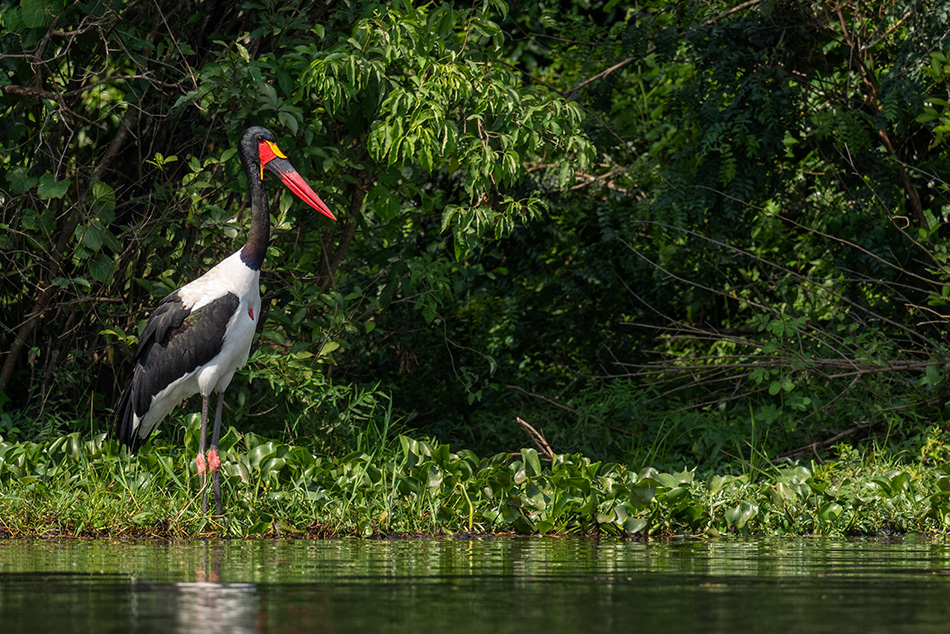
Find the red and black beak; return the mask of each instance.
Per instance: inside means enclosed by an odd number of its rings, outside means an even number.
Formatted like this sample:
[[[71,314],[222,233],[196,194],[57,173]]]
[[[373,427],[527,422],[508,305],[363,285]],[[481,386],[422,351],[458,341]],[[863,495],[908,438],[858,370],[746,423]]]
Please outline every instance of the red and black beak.
[[[289,189],[298,197],[323,215],[333,220],[337,220],[327,206],[314,191],[304,180],[274,142],[262,140],[259,143],[259,152],[262,176],[265,167],[277,175],[285,186]]]

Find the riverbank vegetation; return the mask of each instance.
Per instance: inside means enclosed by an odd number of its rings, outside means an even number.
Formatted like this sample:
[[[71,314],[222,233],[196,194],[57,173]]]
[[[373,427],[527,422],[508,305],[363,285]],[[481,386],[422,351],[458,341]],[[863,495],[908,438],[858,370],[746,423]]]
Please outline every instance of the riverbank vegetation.
[[[938,0],[633,2],[320,3],[250,2],[207,13],[134,0],[20,2],[0,6],[0,334],[0,530],[7,534],[386,534],[474,531],[648,533],[731,531],[870,533],[943,530],[947,510],[948,312],[950,9]],[[107,440],[111,410],[150,306],[241,245],[249,218],[233,142],[252,123],[273,128],[296,166],[342,220],[328,229],[288,195],[274,195],[272,245],[262,274],[264,318],[249,363],[228,390],[225,521],[195,513],[194,402],[179,408],[137,458]]]
[[[430,536],[469,534],[576,534],[617,536],[728,535],[891,535],[911,532],[944,533],[950,523],[950,473],[943,434],[934,429],[924,445],[889,458],[841,445],[833,459],[757,468],[751,461],[743,473],[702,477],[693,470],[669,473],[592,460],[581,454],[543,455],[533,448],[484,458],[469,450],[454,452],[446,445],[399,436],[376,451],[320,456],[303,447],[287,445],[231,429],[221,443],[226,507],[221,518],[202,513],[194,457],[197,447],[197,420],[191,421],[184,446],[152,446],[135,458],[103,434],[84,440],[77,432],[45,444],[0,442],[0,537],[285,537],[296,538]]]

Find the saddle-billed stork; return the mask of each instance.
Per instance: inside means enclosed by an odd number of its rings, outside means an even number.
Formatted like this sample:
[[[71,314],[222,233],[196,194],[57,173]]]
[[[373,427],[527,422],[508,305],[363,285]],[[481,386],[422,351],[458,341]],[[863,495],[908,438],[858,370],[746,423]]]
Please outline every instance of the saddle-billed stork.
[[[207,512],[208,498],[205,474],[209,472],[213,486],[217,515],[222,513],[218,448],[225,391],[237,369],[246,363],[260,315],[260,270],[268,247],[270,220],[263,179],[265,168],[278,176],[284,185],[306,203],[328,218],[336,220],[328,207],[302,178],[277,146],[275,136],[264,127],[251,127],[242,134],[238,151],[249,182],[251,206],[251,226],[244,246],[200,277],[166,296],[149,318],[132,359],[134,366],[131,379],[115,405],[116,431],[119,441],[134,452],[144,443],[163,418],[189,396],[199,392],[203,398],[197,469],[203,496],[202,512]],[[215,390],[218,395],[210,446],[206,452],[206,442],[210,397]]]

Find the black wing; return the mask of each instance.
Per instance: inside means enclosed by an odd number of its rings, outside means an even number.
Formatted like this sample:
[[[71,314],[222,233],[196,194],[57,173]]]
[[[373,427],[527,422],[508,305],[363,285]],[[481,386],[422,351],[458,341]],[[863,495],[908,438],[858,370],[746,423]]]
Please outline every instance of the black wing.
[[[133,413],[141,419],[148,411],[153,397],[172,383],[212,360],[221,350],[229,321],[239,306],[240,300],[235,294],[229,293],[193,311],[184,307],[176,291],[163,299],[150,318],[143,332],[133,358],[134,367],[132,380],[120,396],[115,409],[117,420],[116,431],[120,441],[136,450],[148,436],[140,437],[133,427]]]

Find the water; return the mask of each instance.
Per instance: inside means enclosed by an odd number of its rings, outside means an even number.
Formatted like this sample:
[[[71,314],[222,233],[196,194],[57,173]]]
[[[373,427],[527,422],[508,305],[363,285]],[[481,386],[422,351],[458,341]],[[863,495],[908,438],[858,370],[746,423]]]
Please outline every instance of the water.
[[[24,632],[221,633],[316,632],[512,633],[609,632],[856,632],[945,632],[950,618],[950,545],[930,540],[878,541],[778,540],[638,542],[573,538],[485,539],[481,540],[140,542],[114,541],[0,541],[0,633]]]

